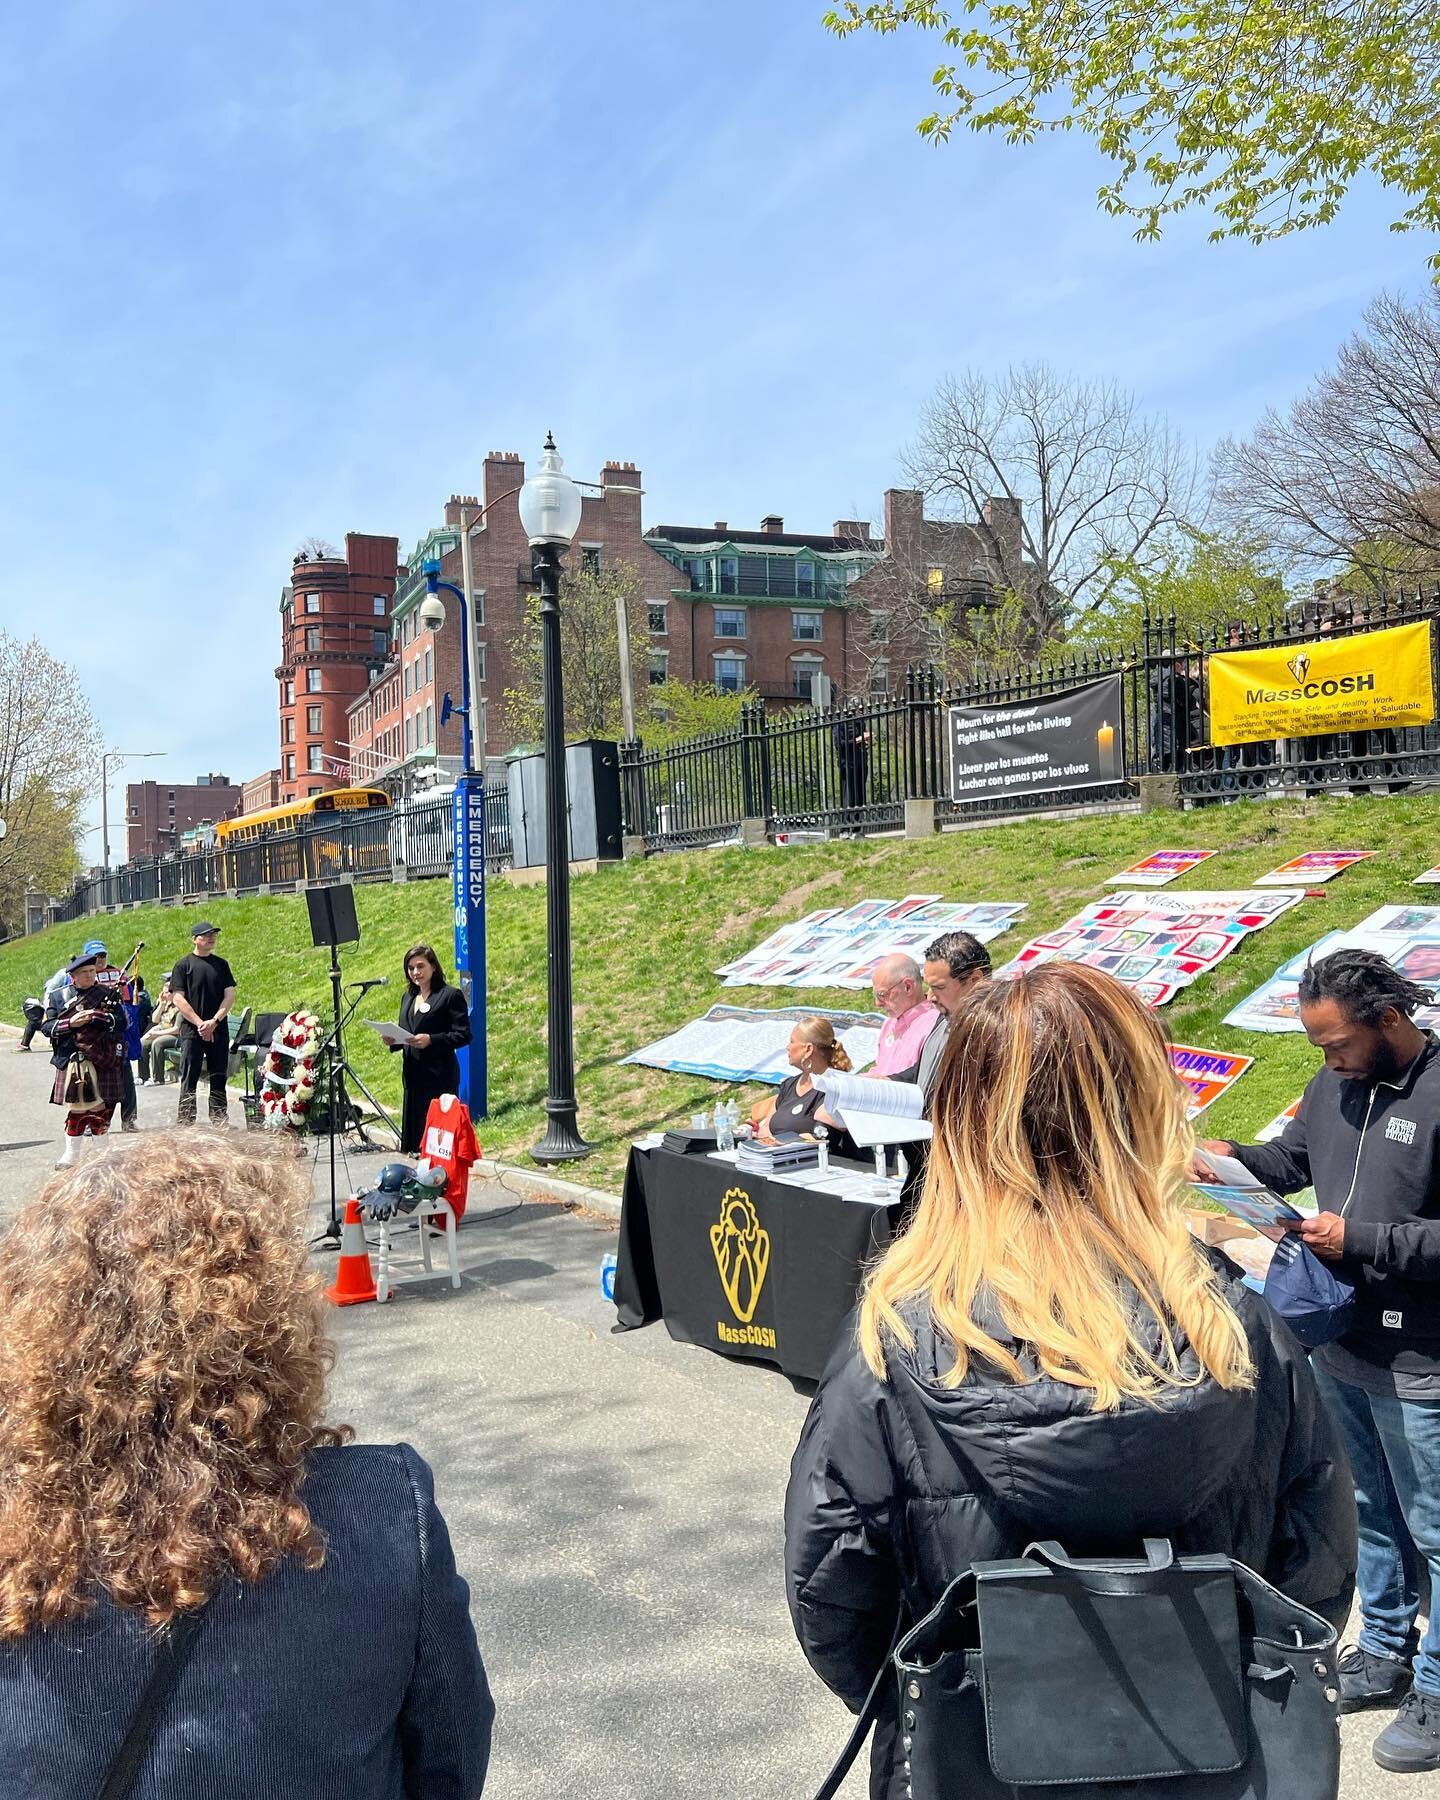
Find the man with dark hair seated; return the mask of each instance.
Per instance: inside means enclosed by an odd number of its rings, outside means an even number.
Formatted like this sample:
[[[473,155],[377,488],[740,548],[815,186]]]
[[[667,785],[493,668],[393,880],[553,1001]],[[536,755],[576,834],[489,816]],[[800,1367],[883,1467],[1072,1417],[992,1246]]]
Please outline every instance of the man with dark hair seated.
[[[943,934],[926,947],[923,972],[929,996],[942,1015],[922,1047],[916,1067],[893,1078],[915,1081],[929,1097],[952,1022],[968,994],[991,975],[991,959],[984,945],[969,932],[958,930]]]
[[[1429,1627],[1416,1652],[1420,1564],[1428,1563],[1433,1594],[1440,1596],[1440,1039],[1416,1027],[1412,1015],[1433,996],[1373,952],[1343,949],[1308,966],[1299,985],[1300,1016],[1310,1042],[1324,1053],[1324,1066],[1308,1084],[1296,1115],[1272,1144],[1243,1146],[1209,1139],[1199,1147],[1235,1156],[1263,1183],[1283,1194],[1314,1185],[1320,1212],[1301,1229],[1306,1245],[1356,1288],[1354,1322],[1342,1337],[1314,1351],[1315,1372],[1343,1433],[1355,1482],[1361,1527],[1358,1582],[1363,1617],[1359,1642],[1340,1657],[1342,1712],[1402,1704],[1373,1748],[1379,1766],[1401,1772],[1440,1770],[1440,1604],[1432,1602]]]

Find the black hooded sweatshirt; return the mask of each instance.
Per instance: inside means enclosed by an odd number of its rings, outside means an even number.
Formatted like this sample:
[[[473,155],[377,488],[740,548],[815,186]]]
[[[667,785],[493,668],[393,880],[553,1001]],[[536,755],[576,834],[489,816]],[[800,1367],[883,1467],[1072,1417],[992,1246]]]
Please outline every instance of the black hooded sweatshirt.
[[[1356,1555],[1355,1506],[1347,1465],[1300,1345],[1219,1253],[1198,1250],[1224,1273],[1224,1292],[1244,1323],[1256,1370],[1253,1389],[1227,1392],[1206,1377],[1159,1408],[1128,1400],[1108,1414],[1092,1411],[1089,1393],[1041,1376],[1019,1386],[989,1365],[974,1361],[958,1388],[941,1385],[954,1351],[935,1331],[923,1301],[901,1310],[917,1339],[913,1352],[892,1345],[884,1383],[874,1377],[857,1348],[853,1319],[820,1382],[793,1460],[786,1505],[786,1589],[796,1632],[812,1668],[856,1712],[890,1644],[900,1606],[917,1621],[974,1561],[1019,1555],[1032,1541],[1057,1538],[1072,1555],[1141,1555],[1144,1536],[1166,1536],[1182,1553],[1227,1552],[1339,1628],[1349,1612]],[[903,1792],[893,1719],[886,1709],[872,1748],[872,1800],[898,1800]],[[1032,1371],[1033,1357],[990,1317],[985,1327]],[[1194,1354],[1182,1343],[1182,1367],[1197,1368]]]

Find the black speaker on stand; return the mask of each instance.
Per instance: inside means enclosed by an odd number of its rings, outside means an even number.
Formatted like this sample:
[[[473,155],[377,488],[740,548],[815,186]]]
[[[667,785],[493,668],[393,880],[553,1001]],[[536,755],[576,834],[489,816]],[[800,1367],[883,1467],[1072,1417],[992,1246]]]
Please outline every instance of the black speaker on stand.
[[[385,1149],[371,1138],[345,1087],[347,1075],[399,1140],[399,1128],[345,1056],[343,1032],[359,1002],[359,994],[347,1009],[342,1004],[342,973],[339,957],[340,944],[359,944],[361,936],[352,882],[308,888],[305,895],[313,945],[330,951],[329,975],[332,993],[332,1026],[320,1052],[326,1056],[326,1129],[329,1140],[329,1221],[317,1242],[325,1247],[338,1247],[341,1235],[336,1182],[336,1139],[345,1129],[354,1128],[368,1149]]]

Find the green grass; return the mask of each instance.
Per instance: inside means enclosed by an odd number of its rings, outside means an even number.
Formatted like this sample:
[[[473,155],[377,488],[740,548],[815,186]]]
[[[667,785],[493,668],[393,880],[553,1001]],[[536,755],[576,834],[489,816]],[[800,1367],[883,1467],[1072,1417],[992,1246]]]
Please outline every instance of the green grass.
[[[953,900],[1026,900],[1023,927],[991,944],[998,961],[1103,892],[1103,879],[1155,848],[1207,847],[1222,853],[1163,892],[1240,887],[1303,849],[1364,848],[1380,853],[1330,882],[1324,899],[1305,900],[1182,994],[1161,1016],[1175,1040],[1254,1055],[1256,1064],[1203,1118],[1207,1134],[1248,1136],[1303,1088],[1317,1061],[1303,1037],[1254,1035],[1222,1026],[1223,1014],[1287,958],[1329,929],[1351,926],[1383,902],[1427,900],[1412,878],[1440,857],[1440,817],[1433,797],[1404,796],[1216,806],[1194,813],[1034,822],[952,833],[923,841],[857,840],[787,849],[701,851],[608,868],[572,882],[579,1119],[597,1152],[573,1174],[595,1185],[618,1188],[629,1138],[682,1118],[721,1091],[707,1080],[622,1065],[620,1058],[724,1000],[757,1005],[864,1005],[867,997],[842,991],[723,989],[711,970],[813,907],[922,890]],[[491,1115],[479,1129],[487,1154],[519,1159],[544,1130],[546,977],[544,888],[491,884],[489,914]],[[241,1002],[272,1010],[327,1001],[326,955],[309,947],[303,898],[287,896],[204,903],[222,929],[220,948],[237,972]],[[81,921],[0,948],[0,1017],[18,1023],[20,1002],[90,935],[102,935],[118,961],[143,937],[150,986],[189,947],[187,910],[150,906],[110,918]],[[404,949],[415,939],[435,943],[448,967],[451,908],[447,881],[358,889],[362,944],[343,954],[347,980],[387,973],[392,986],[368,997],[363,1015],[394,1017]],[[398,1069],[369,1031],[352,1037],[353,1058],[382,1099],[398,1103]]]

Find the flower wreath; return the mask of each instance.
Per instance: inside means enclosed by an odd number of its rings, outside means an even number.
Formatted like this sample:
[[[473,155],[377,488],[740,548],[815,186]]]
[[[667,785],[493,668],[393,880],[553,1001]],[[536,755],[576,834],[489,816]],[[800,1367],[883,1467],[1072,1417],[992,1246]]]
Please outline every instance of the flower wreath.
[[[270,1129],[302,1129],[315,1093],[321,1024],[317,1015],[300,1009],[287,1015],[272,1037],[271,1045],[261,1069],[262,1086],[258,1102],[263,1123]]]

